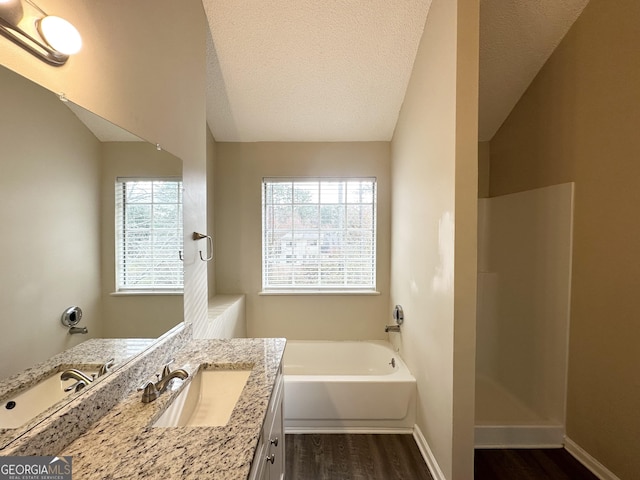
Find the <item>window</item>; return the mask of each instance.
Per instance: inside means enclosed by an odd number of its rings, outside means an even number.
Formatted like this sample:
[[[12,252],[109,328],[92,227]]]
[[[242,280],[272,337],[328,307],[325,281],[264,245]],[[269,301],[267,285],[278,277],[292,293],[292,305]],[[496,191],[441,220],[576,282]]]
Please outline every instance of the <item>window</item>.
[[[183,265],[178,253],[182,250],[183,235],[182,220],[182,181],[175,179],[129,179],[117,178],[116,183],[116,286],[117,292],[130,291],[183,291]]]
[[[319,179],[297,178],[264,178],[262,194],[263,292],[292,291],[300,292],[309,291],[376,291],[376,178],[323,178]]]

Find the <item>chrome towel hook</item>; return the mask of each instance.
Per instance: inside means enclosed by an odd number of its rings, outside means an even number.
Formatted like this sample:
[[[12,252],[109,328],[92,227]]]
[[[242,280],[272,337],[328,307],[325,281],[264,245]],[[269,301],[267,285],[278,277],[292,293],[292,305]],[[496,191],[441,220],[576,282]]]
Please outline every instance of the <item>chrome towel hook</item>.
[[[212,236],[196,232],[194,232],[192,237],[194,241],[199,240],[206,238],[207,240],[207,256],[205,259],[202,254],[202,250],[199,251],[199,253],[201,260],[207,262],[213,260],[213,254],[214,246]]]

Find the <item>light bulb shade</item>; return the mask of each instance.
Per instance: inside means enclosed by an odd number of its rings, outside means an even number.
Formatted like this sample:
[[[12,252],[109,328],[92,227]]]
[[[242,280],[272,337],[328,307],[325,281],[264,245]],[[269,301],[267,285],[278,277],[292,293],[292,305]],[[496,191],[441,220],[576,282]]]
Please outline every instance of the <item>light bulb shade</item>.
[[[17,0],[0,0],[0,18],[11,25],[18,25],[22,19],[24,14],[22,2]]]
[[[56,51],[66,55],[71,55],[76,53],[82,48],[82,39],[77,29],[69,22],[61,17],[51,16],[47,16],[38,21],[38,28],[39,32],[48,45]]]

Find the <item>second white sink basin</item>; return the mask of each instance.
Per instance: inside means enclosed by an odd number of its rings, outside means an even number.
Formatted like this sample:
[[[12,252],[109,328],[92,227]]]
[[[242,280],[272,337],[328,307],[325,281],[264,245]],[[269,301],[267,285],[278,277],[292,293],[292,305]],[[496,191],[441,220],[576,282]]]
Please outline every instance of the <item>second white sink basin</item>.
[[[11,429],[20,427],[33,419],[52,406],[71,395],[75,391],[65,392],[64,389],[74,384],[76,380],[69,380],[63,381],[60,379],[61,373],[57,371],[31,387],[4,400],[0,406],[0,429]],[[89,376],[97,371],[84,372]]]
[[[201,369],[153,425],[155,427],[202,426],[223,426],[227,424],[235,406],[249,377],[251,370],[205,370]]]

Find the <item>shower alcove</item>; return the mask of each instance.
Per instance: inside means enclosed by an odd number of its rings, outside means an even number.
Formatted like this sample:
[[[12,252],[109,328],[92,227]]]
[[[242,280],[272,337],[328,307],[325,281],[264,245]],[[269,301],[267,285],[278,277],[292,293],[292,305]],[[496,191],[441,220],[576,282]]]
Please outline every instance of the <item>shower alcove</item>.
[[[513,194],[478,200],[478,284],[475,437],[476,448],[560,446],[564,443],[570,295],[573,200],[573,182]]]

